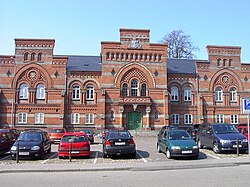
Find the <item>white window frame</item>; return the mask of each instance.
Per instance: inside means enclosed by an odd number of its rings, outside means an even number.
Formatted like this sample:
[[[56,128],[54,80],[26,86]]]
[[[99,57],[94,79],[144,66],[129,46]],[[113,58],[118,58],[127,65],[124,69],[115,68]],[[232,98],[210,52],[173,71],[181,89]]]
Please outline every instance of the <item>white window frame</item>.
[[[192,114],[185,114],[184,117],[184,124],[192,124],[193,118]]]
[[[138,96],[139,85],[138,80],[134,79],[132,79],[130,85],[130,96],[136,97],[137,96]]]
[[[24,83],[25,84],[21,84],[20,86],[19,93],[19,99],[28,99],[28,85]]]
[[[22,113],[18,113],[18,123],[21,124],[26,124],[27,122],[27,113],[21,112]]]
[[[231,88],[230,89],[230,102],[236,102],[237,100],[237,90],[233,87]]]
[[[184,101],[191,101],[191,88],[189,87],[185,87],[184,90]]]
[[[223,91],[221,87],[216,87],[215,94],[215,101],[220,102],[224,101],[223,100]]]
[[[178,87],[174,86],[172,87],[171,88],[171,101],[178,101],[179,99],[179,95],[178,97],[179,93],[178,95],[179,90],[178,92]]]
[[[232,114],[230,117],[231,124],[238,124],[238,115],[236,114]]]
[[[224,115],[222,114],[217,114],[216,117],[216,123],[224,123]]]
[[[44,113],[35,113],[35,124],[44,124]]]
[[[39,84],[37,85],[36,94],[36,99],[45,99],[45,86],[43,84]]]
[[[78,113],[72,113],[71,116],[71,124],[79,124],[80,122],[80,114]]]
[[[92,84],[88,84],[87,87],[86,100],[94,100],[94,85]]]
[[[178,125],[180,121],[179,114],[173,114],[171,115],[172,119],[172,124],[174,125]]]
[[[74,84],[72,87],[72,100],[80,100],[80,85],[78,84]]]
[[[94,124],[94,114],[85,114],[85,124]]]

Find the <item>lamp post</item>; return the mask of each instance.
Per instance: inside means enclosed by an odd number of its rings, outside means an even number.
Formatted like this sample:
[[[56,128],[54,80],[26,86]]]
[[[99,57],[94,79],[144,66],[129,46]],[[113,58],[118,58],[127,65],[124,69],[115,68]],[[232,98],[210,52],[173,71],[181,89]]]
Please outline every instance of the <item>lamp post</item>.
[[[14,110],[15,96],[15,84],[14,80],[16,75],[16,65],[15,56],[10,58],[13,60],[14,64],[14,68],[13,72],[14,70],[13,77],[13,82],[12,80],[13,84],[12,86],[13,86],[12,100],[12,104],[11,119],[11,127],[14,128],[14,122],[15,124],[14,117]]]

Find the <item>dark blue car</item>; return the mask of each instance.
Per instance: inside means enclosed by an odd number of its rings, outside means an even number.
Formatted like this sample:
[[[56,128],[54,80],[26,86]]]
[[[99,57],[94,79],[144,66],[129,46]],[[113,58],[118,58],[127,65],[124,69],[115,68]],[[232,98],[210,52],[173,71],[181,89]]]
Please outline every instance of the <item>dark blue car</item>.
[[[197,140],[199,148],[203,148],[203,145],[207,147],[212,148],[215,153],[221,153],[221,151],[235,151],[235,153],[237,149],[237,145],[239,147],[239,151],[243,153],[247,151],[248,149],[248,142],[245,136],[240,133],[239,132],[233,125],[229,124],[204,124],[199,127],[197,134]],[[238,140],[238,145],[237,143]]]

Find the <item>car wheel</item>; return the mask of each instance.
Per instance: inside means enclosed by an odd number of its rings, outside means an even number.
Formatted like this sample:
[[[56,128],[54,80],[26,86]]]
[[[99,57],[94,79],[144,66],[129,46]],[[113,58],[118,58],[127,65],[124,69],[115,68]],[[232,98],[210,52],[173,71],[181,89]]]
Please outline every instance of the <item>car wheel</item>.
[[[202,143],[199,139],[198,141],[198,145],[199,149],[202,149],[203,147]]]
[[[51,147],[50,147],[47,152],[47,153],[51,153]]]
[[[133,154],[132,152],[131,158],[136,158],[136,150]]]
[[[220,152],[220,151],[219,147],[217,143],[214,143],[213,146],[213,152],[217,154],[221,153]]]
[[[157,143],[157,149],[158,153],[162,153],[161,152],[159,145]]]
[[[59,156],[59,159],[63,159],[63,157],[61,156]]]
[[[172,158],[171,153],[169,149],[167,149],[166,153],[166,157],[169,159],[171,159]]]

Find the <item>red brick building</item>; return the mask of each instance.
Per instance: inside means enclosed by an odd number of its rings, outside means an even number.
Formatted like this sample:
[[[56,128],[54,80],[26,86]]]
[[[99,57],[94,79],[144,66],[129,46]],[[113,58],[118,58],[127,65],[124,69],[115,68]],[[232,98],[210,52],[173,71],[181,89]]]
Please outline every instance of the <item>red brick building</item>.
[[[240,98],[250,98],[250,64],[242,64],[240,58],[241,47],[219,46],[207,46],[209,60],[167,59],[167,45],[150,43],[150,30],[130,29],[120,29],[120,42],[101,42],[101,56],[74,56],[70,55],[60,56],[52,54],[55,41],[50,39],[15,39],[15,56],[0,56],[0,100],[1,105],[0,112],[0,126],[5,127],[9,126],[19,128],[43,128],[60,127],[73,128],[84,127],[100,129],[107,128],[146,130],[157,129],[164,125],[190,125],[205,122],[223,122],[237,124],[247,122],[246,116],[241,114]]]

